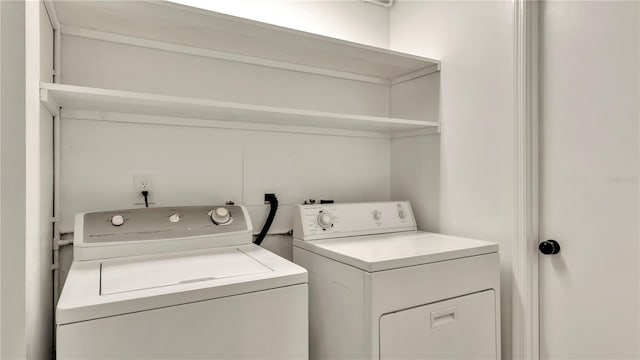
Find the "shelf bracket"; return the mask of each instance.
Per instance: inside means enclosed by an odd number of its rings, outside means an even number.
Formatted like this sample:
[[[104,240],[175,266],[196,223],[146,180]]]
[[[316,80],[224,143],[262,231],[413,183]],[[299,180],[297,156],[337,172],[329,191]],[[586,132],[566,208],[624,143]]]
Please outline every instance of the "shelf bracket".
[[[49,89],[41,88],[40,91],[40,100],[41,102],[49,112],[53,116],[59,116],[60,108],[59,104],[53,96]]]

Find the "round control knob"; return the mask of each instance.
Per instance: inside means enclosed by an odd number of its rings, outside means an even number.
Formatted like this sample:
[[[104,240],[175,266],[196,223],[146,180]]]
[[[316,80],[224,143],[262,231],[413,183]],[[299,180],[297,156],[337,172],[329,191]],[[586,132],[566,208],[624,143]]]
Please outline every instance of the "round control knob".
[[[377,221],[381,220],[382,216],[382,212],[378,210],[374,210],[373,213],[373,218]]]
[[[560,251],[560,246],[558,242],[554,240],[548,240],[541,242],[539,245],[539,249],[541,253],[547,255],[551,255],[558,254]]]
[[[407,214],[402,205],[401,204],[397,204],[398,217],[401,219],[405,219]]]
[[[231,216],[229,212],[226,208],[221,207],[214,210],[213,210],[209,213],[212,220],[214,224],[219,225],[228,224],[231,220]]]
[[[121,215],[116,215],[111,218],[111,222],[113,226],[121,226],[124,224],[125,220],[123,216]]]
[[[169,221],[172,223],[176,223],[180,221],[180,215],[176,213],[173,214],[169,216]]]
[[[320,227],[325,229],[331,227],[332,223],[332,221],[331,216],[327,213],[319,213],[317,217],[317,222]]]

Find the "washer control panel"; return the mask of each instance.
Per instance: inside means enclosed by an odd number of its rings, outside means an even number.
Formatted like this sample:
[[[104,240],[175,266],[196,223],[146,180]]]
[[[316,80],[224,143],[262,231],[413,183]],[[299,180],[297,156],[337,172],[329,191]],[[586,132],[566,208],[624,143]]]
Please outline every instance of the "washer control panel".
[[[416,230],[416,224],[409,202],[402,201],[398,202],[380,202],[310,205],[299,205],[294,215],[294,237],[299,239],[308,240],[381,233]]]
[[[83,261],[141,255],[145,255],[251,244],[253,228],[246,208],[238,205],[213,205],[209,206],[193,206],[142,208],[80,213],[76,215],[74,234],[74,261]]]
[[[175,207],[143,208],[84,213],[82,218],[83,238],[83,243],[99,243],[156,240],[211,235],[219,235],[248,230],[250,225],[246,220],[245,213],[240,206],[228,205],[218,205],[214,206],[197,206]]]

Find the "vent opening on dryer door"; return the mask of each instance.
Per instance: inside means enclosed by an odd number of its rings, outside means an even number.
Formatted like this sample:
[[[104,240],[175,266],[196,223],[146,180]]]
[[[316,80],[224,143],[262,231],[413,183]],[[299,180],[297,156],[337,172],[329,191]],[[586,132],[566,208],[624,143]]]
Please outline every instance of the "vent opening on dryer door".
[[[492,289],[485,291],[425,305],[384,315],[380,319],[380,359],[418,358],[425,359],[496,359],[497,355],[496,313],[495,293]]]
[[[101,265],[101,295],[105,295],[136,291],[153,288],[177,285],[270,272],[274,271],[236,248],[232,249],[217,250],[213,253],[197,254],[185,256],[179,256],[166,254],[152,257],[143,260],[137,259],[104,261]]]

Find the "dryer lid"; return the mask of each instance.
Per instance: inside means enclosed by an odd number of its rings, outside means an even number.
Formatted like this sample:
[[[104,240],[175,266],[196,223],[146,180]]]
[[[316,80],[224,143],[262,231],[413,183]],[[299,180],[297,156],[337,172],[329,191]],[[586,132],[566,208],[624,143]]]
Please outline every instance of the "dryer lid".
[[[293,240],[296,246],[369,272],[373,272],[455,259],[498,252],[498,244],[491,242],[420,231],[408,231],[397,233],[348,237],[311,241]]]

